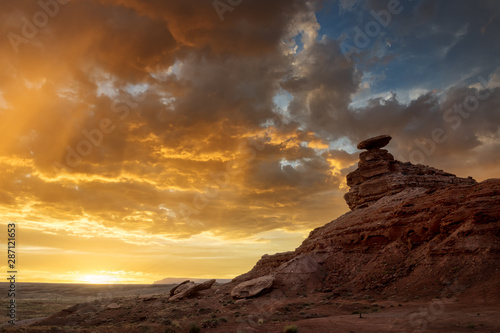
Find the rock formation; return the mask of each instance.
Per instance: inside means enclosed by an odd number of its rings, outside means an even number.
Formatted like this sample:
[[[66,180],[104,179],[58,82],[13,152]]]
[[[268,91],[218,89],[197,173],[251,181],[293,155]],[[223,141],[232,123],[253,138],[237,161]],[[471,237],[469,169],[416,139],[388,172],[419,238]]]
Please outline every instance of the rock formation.
[[[484,290],[485,298],[500,297],[499,288],[489,288],[499,285],[500,278],[497,272],[500,266],[500,179],[493,179],[478,183],[471,178],[460,178],[449,173],[426,166],[396,161],[388,151],[381,148],[388,144],[390,137],[382,136],[362,142],[359,146],[368,150],[361,153],[358,169],[346,176],[351,190],[344,196],[352,211],[313,231],[296,251],[263,256],[251,271],[236,278],[222,288],[230,290],[243,282],[265,276],[274,276],[273,291],[289,295],[325,290],[333,291],[343,295],[366,293],[374,293],[385,296],[433,298],[452,285],[456,293],[467,289]]]
[[[272,287],[274,280],[273,276],[268,275],[261,277],[255,279],[240,283],[231,291],[231,296],[238,299],[245,298],[253,297],[263,293],[267,291]]]
[[[186,280],[181,283],[177,285],[173,288],[170,291],[170,296],[174,296],[174,295],[178,289],[180,287],[186,284],[190,283],[190,280]]]
[[[383,197],[401,192],[409,187],[417,187],[431,189],[436,189],[451,185],[475,185],[477,182],[471,178],[459,178],[452,174],[426,166],[400,162],[395,160],[392,154],[384,149],[380,149],[389,143],[392,137],[385,135],[363,141],[358,146],[359,149],[367,149],[367,151],[360,154],[360,160],[357,167],[359,168],[347,175],[347,185],[351,187],[350,191],[345,195],[345,199],[349,207],[353,210],[360,208],[366,207]]]
[[[172,289],[174,290],[170,292],[171,298],[170,296],[169,301],[176,301],[189,296],[193,295],[202,290],[210,289],[216,280],[214,279],[198,284],[189,281],[185,281]]]
[[[368,150],[379,149],[384,147],[387,146],[392,139],[392,137],[388,135],[383,135],[379,136],[367,139],[358,144],[357,148],[361,150],[364,149]]]

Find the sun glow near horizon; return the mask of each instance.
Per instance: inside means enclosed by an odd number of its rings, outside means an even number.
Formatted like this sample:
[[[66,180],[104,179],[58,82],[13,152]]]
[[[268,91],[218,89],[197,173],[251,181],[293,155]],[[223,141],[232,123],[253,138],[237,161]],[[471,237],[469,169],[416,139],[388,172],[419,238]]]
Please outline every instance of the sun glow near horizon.
[[[79,283],[90,284],[115,284],[120,283],[120,279],[114,276],[97,274],[86,274],[76,279],[75,282]]]

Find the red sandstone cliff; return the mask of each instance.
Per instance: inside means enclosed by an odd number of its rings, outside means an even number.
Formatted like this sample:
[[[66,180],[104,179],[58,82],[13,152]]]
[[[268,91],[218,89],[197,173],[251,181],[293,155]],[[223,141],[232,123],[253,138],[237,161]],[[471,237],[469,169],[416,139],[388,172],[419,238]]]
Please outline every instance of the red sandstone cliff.
[[[234,279],[226,288],[232,288],[242,282],[268,275],[275,277],[273,288],[288,295],[312,292],[316,290],[329,290],[345,295],[360,293],[375,293],[382,296],[399,296],[405,298],[431,298],[444,294],[468,292],[493,300],[500,298],[500,179],[492,179],[479,183],[471,178],[464,179],[434,168],[395,161],[391,154],[379,148],[376,141],[369,143],[368,151],[361,154],[358,169],[347,176],[351,190],[346,195],[346,201],[353,210],[320,228],[314,229],[298,249],[292,252],[263,256],[251,271]]]

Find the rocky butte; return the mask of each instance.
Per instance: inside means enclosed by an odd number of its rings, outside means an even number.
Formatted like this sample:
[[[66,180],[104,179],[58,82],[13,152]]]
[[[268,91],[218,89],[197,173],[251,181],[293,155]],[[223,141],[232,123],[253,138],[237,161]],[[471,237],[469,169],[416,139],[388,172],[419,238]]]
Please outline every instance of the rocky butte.
[[[430,167],[397,161],[385,148],[392,137],[385,135],[362,141],[357,149],[366,149],[361,153],[357,169],[347,176],[347,183],[351,188],[344,198],[352,211],[313,231],[296,251],[263,256],[251,271],[234,279],[226,288],[232,288],[240,283],[265,276],[274,278],[273,288],[287,295],[329,290],[342,295],[356,294],[367,292],[386,297],[395,296],[407,299],[420,298],[431,298],[451,288],[483,297],[500,299],[500,179],[490,179],[478,184],[473,178],[459,178],[452,174]]]
[[[368,206],[368,205],[377,201],[383,197],[395,194],[411,187],[419,188],[436,189],[441,188],[451,185],[474,185],[478,183],[470,177],[466,179],[457,177],[449,173],[426,166],[400,162],[395,160],[393,156],[386,149],[380,149],[384,147],[390,142],[391,137],[387,135],[384,135],[366,140],[360,143],[357,148],[368,150],[360,154],[360,160],[358,165],[358,169],[351,173],[347,177],[347,185],[351,187],[349,192],[344,196],[347,203],[352,210]]]

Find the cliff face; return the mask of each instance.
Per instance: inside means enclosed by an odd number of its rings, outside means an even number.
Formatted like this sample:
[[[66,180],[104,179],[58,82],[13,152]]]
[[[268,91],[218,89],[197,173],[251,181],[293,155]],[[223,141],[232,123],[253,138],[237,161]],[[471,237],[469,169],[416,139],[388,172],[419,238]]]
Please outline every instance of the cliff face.
[[[451,174],[430,167],[395,161],[391,154],[379,147],[372,147],[360,155],[359,169],[348,175],[348,184],[352,187],[345,197],[352,211],[325,225],[312,231],[307,239],[295,251],[263,257],[251,271],[236,278],[228,285],[229,289],[244,281],[271,274],[275,279],[273,287],[288,295],[323,290],[335,291],[343,295],[367,293],[389,296],[433,298],[444,293],[456,293],[473,290],[487,298],[500,297],[500,179],[493,179],[478,183],[471,178],[459,178]]]
[[[496,283],[498,292],[498,276],[500,265],[500,180],[489,180],[479,184],[470,186],[457,185],[435,190],[428,190],[424,188],[409,188],[397,194],[384,197],[371,206],[353,211],[324,226],[313,231],[296,251],[297,256],[311,255],[317,259],[327,272],[323,287],[356,293],[366,290],[376,290],[393,295],[404,293],[432,297],[438,295],[449,283],[463,289]]]

